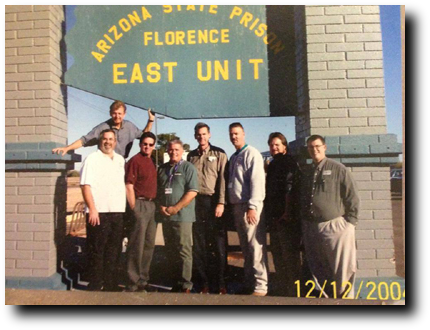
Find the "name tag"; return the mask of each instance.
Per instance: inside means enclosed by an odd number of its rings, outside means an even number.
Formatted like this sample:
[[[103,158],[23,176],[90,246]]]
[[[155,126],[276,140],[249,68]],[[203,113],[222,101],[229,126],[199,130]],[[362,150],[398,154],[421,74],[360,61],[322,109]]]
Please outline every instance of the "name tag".
[[[173,191],[172,188],[165,188],[165,194],[167,195],[172,194]]]
[[[233,183],[231,182],[229,182],[228,187],[230,190],[233,186]]]
[[[183,174],[181,173],[174,173],[175,176],[181,176]]]
[[[327,176],[332,174],[332,171],[330,170],[324,170],[322,174],[323,175],[327,175]]]
[[[211,162],[217,159],[218,158],[214,156],[210,156],[209,155],[208,160]]]

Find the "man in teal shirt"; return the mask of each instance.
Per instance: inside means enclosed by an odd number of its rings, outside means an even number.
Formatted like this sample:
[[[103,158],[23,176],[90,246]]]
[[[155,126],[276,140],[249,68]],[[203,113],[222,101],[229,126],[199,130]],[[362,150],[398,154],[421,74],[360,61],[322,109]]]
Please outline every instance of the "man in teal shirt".
[[[174,140],[169,142],[167,151],[170,158],[170,161],[160,166],[158,170],[158,195],[159,211],[163,218],[163,232],[169,264],[172,268],[171,270],[172,278],[174,282],[172,291],[179,292],[189,293],[193,285],[191,281],[192,271],[192,223],[195,222],[195,198],[198,192],[198,178],[197,171],[193,164],[182,159],[183,151],[183,143],[179,140]]]

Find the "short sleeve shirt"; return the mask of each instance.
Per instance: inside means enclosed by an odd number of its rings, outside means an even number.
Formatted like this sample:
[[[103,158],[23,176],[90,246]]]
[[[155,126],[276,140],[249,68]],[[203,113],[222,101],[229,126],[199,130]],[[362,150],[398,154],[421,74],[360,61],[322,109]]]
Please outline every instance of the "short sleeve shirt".
[[[96,209],[100,213],[120,213],[125,212],[126,202],[126,193],[124,180],[125,170],[125,162],[123,157],[114,152],[113,158],[112,159],[99,150],[97,150],[86,158],[81,169],[81,174],[80,185],[90,185]],[[86,213],[89,212],[87,207]]]
[[[157,191],[157,174],[156,169],[154,163],[152,159],[143,155],[139,152],[128,161],[126,167],[126,184],[132,184],[135,192],[136,198],[142,197],[149,199],[155,199]]]
[[[159,203],[163,206],[174,206],[182,197],[186,193],[190,191],[199,192],[199,187],[197,171],[193,164],[183,160],[180,165],[176,168],[169,163],[166,163],[160,166],[158,170],[158,192],[157,196]],[[195,199],[193,199],[190,204],[183,208],[175,215],[170,216],[168,219],[172,221],[189,222],[195,222]]]
[[[120,129],[113,127],[113,121],[110,119],[93,128],[87,135],[82,136],[80,140],[82,141],[84,147],[93,146],[98,144],[99,135],[103,130],[108,129],[112,129],[115,131],[117,142],[115,149],[115,153],[119,154],[125,158],[127,158],[132,147],[133,140],[140,138],[142,134],[142,130],[138,128],[132,123],[130,121],[124,120]]]

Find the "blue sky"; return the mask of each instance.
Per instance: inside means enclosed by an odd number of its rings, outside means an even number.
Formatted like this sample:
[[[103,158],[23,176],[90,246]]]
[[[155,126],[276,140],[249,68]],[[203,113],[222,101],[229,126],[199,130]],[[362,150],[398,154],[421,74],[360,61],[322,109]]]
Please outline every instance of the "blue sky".
[[[399,142],[402,142],[402,96],[401,71],[400,6],[380,6],[384,61],[385,86],[388,133],[396,134]],[[295,126],[294,117],[277,117],[275,118],[239,118],[204,120],[211,128],[212,136],[211,143],[220,146],[230,155],[235,151],[228,138],[228,125],[234,121],[239,121],[244,125],[247,136],[247,143],[254,146],[261,151],[267,151],[267,138],[270,132],[278,131],[283,133],[292,142],[295,138]],[[68,88],[69,100],[68,114],[69,124],[68,141],[71,143],[85,134],[98,124],[109,118],[108,110],[111,100],[81,91],[73,88]],[[193,135],[193,126],[201,120],[174,120],[167,117],[158,121],[158,133],[168,133],[175,132],[186,143],[190,144],[193,149],[196,145]],[[127,110],[126,118],[142,128],[146,124],[147,116],[146,111],[129,106]],[[75,25],[75,18],[73,14],[73,6],[66,6],[67,13],[67,30]],[[83,159],[90,153],[94,151],[94,148],[81,148],[76,152],[82,155]],[[130,156],[138,152],[138,146],[135,142]],[[80,164],[76,164],[78,169]],[[155,133],[155,127],[152,131]]]

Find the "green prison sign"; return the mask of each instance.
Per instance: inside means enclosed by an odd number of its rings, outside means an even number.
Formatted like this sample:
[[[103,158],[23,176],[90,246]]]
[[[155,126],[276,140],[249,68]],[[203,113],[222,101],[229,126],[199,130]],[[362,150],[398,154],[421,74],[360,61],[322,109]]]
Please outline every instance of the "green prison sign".
[[[280,36],[285,33],[270,33],[267,20],[267,10],[265,6],[170,5],[148,6],[78,6],[75,11],[76,24],[66,36],[67,51],[73,58],[73,64],[66,73],[65,80],[67,85],[112,99],[118,99],[137,107],[154,109],[157,113],[178,119],[269,116],[291,114],[286,101],[271,109],[270,100],[276,92],[270,93],[269,85],[278,84],[276,77],[270,81],[269,72],[269,60],[278,64],[280,78],[284,73],[286,65],[279,65],[285,57],[287,43]],[[294,87],[285,93],[294,93]]]

